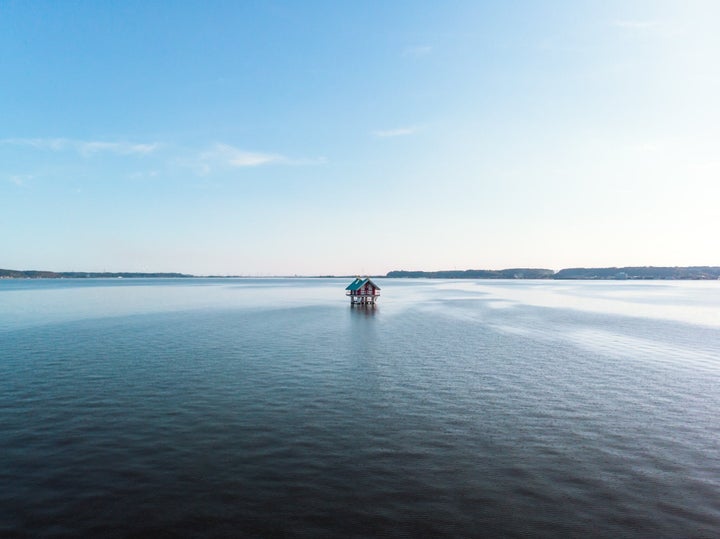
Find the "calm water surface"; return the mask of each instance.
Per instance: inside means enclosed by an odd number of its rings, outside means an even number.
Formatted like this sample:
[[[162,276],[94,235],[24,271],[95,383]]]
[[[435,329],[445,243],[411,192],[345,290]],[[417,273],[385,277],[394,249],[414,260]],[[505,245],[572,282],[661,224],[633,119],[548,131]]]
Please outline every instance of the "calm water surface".
[[[344,299],[345,280],[324,279],[0,281],[0,537],[720,537],[720,282],[594,282],[378,280],[383,295],[376,309],[351,308]]]

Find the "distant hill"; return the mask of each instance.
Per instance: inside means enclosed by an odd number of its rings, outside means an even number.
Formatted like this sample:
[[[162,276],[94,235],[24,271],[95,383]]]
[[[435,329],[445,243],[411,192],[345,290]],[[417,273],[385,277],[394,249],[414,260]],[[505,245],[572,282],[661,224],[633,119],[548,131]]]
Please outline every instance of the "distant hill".
[[[386,278],[432,278],[461,279],[465,278],[476,279],[513,279],[604,280],[715,280],[720,278],[720,267],[713,266],[667,267],[649,267],[572,268],[564,269],[557,272],[548,269],[526,268],[517,268],[498,270],[453,270],[429,272],[419,271],[393,270],[387,273]]]
[[[549,269],[523,268],[510,268],[512,269],[492,270],[480,270],[476,269],[460,270],[449,270],[430,272],[397,270],[387,273],[386,277],[391,278],[433,278],[454,279],[461,278],[484,279],[548,279],[553,278],[554,271]]]
[[[180,273],[146,273],[124,272],[60,272],[29,270],[16,270],[0,269],[0,278],[29,278],[33,279],[44,278],[185,278],[194,276]]]
[[[720,278],[720,267],[708,266],[676,267],[649,267],[629,267],[589,268],[574,268],[562,269],[554,275],[553,279],[613,279],[622,280],[626,279],[675,280],[703,280]]]

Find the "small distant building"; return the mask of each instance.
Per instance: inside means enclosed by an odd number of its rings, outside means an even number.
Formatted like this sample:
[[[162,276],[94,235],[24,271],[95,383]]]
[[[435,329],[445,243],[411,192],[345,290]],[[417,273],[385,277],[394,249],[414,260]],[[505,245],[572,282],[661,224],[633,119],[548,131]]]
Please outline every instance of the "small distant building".
[[[380,294],[380,288],[371,279],[367,278],[356,277],[356,278],[350,285],[346,287],[346,295],[350,297],[351,306],[358,305],[368,305],[375,306],[376,301]]]

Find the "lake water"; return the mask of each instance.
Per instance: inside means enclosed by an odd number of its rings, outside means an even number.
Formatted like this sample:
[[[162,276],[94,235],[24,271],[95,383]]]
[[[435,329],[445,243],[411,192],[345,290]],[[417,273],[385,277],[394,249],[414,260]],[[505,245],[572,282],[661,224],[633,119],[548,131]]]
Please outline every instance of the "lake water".
[[[0,280],[0,537],[720,537],[720,282],[598,282],[377,280],[383,292],[377,308],[351,308],[344,295],[345,279],[127,280]]]

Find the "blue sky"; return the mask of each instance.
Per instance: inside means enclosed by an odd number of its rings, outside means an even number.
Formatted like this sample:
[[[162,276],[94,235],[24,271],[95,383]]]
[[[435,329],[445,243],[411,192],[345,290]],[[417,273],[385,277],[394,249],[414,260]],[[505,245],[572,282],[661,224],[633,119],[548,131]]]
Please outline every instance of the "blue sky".
[[[393,269],[441,269],[639,265],[720,265],[720,31],[720,3],[712,1],[384,2],[147,2],[27,2],[0,0],[0,268],[68,271],[179,271],[188,273],[262,275],[384,273]]]

